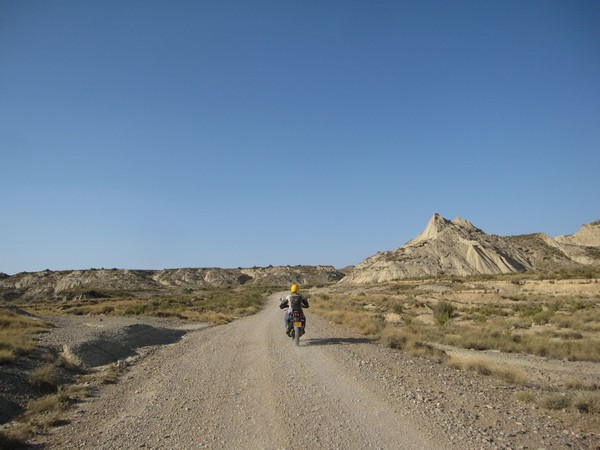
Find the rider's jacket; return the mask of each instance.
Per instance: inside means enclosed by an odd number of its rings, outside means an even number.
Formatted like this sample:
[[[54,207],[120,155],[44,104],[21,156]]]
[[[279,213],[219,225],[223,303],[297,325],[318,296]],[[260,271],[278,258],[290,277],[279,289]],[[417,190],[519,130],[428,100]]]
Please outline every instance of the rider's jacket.
[[[304,298],[304,297],[297,293],[292,293],[285,298],[281,300],[279,307],[282,309],[288,308],[289,311],[302,311],[302,308],[308,308],[309,304],[308,299]]]

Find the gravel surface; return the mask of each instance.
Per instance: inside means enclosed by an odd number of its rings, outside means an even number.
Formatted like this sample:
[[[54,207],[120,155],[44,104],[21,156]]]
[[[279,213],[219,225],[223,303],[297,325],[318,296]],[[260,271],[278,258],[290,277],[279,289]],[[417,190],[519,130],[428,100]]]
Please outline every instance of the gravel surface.
[[[299,348],[283,333],[282,312],[277,307],[279,294],[274,294],[260,313],[225,325],[190,331],[178,342],[150,353],[126,371],[117,384],[107,386],[98,396],[82,404],[70,413],[69,423],[37,438],[39,447],[67,449],[84,448],[120,449],[127,448],[369,448],[437,449],[494,448],[599,448],[599,435],[581,433],[572,415],[542,411],[512,399],[517,387],[495,383],[490,378],[464,372],[376,345],[364,337],[352,334],[307,312],[308,326]]]

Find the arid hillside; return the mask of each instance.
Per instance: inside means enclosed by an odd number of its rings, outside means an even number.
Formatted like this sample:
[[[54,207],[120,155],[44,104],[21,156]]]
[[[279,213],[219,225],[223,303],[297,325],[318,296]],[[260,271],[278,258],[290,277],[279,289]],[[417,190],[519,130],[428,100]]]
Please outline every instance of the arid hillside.
[[[486,274],[490,275],[529,272],[556,272],[563,269],[582,269],[600,266],[600,221],[585,225],[574,235],[551,238],[542,233],[527,235],[505,237],[486,233],[469,222],[458,217],[451,222],[435,213],[422,233],[396,250],[380,252],[366,259],[341,281],[342,284],[366,284],[405,279],[444,276],[465,276]]]

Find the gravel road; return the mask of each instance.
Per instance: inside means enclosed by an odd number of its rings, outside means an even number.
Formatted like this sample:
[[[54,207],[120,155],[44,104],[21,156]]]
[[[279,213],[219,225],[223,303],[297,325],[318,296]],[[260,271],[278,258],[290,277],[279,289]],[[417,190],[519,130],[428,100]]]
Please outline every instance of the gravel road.
[[[365,337],[354,335],[307,312],[307,332],[297,349],[283,331],[283,312],[277,308],[279,293],[270,297],[264,310],[255,315],[227,324],[188,332],[178,343],[160,348],[129,368],[117,384],[107,386],[97,397],[85,402],[72,412],[67,424],[39,437],[35,444],[42,448],[100,448],[104,449],[159,448],[385,448],[419,449],[486,448],[595,448],[596,435],[577,435],[576,425],[512,400],[515,387],[496,384],[476,374],[463,372],[375,345]]]

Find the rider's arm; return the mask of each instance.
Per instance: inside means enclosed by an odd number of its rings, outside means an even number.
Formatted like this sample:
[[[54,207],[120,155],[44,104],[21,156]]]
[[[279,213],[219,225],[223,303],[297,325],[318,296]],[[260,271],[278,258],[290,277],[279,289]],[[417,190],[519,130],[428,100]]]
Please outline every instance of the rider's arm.
[[[289,306],[289,304],[288,299],[280,299],[280,301],[279,308],[281,309],[288,308]]]

